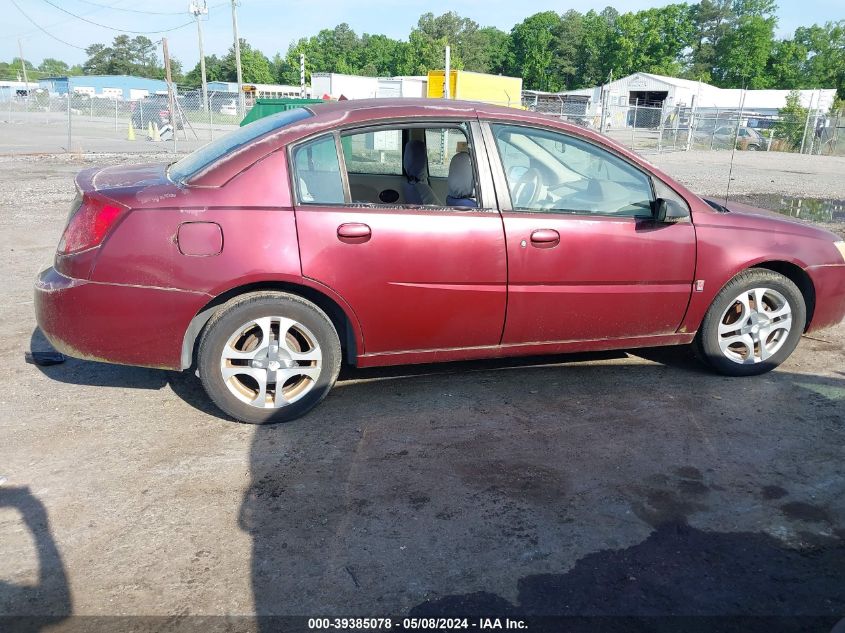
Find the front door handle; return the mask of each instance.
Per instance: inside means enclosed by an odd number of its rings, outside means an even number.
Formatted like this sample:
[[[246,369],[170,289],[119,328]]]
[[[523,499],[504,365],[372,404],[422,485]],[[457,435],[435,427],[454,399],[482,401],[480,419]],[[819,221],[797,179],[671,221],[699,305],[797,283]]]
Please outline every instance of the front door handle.
[[[369,226],[363,223],[346,223],[339,226],[337,230],[337,237],[343,241],[357,243],[368,241],[371,236],[371,230]]]
[[[532,231],[530,238],[532,245],[539,248],[551,248],[557,246],[560,242],[560,235],[556,230],[550,229],[540,229]]]

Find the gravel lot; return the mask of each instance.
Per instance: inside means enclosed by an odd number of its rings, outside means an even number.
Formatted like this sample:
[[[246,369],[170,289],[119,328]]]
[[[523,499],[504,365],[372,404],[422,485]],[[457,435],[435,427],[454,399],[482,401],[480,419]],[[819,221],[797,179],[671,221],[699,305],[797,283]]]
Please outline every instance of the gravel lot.
[[[370,370],[345,370],[337,388],[315,412],[291,424],[259,429],[220,420],[193,375],[75,361],[40,369],[22,362],[25,350],[45,345],[35,328],[31,297],[32,278],[54,250],[73,194],[71,175],[88,165],[140,160],[135,155],[0,156],[0,244],[6,300],[0,306],[0,406],[0,614],[53,614],[63,628],[85,629],[92,622],[61,617],[75,615],[173,615],[260,614],[385,616],[416,615],[793,615],[825,617],[808,630],[827,630],[845,611],[845,325],[805,338],[792,358],[777,371],[755,379],[728,379],[705,372],[681,349]],[[845,199],[845,159],[737,152],[732,190],[745,195],[782,194]],[[649,159],[701,192],[720,195],[727,180],[726,152],[655,155]],[[232,621],[213,621],[207,628],[233,627]]]

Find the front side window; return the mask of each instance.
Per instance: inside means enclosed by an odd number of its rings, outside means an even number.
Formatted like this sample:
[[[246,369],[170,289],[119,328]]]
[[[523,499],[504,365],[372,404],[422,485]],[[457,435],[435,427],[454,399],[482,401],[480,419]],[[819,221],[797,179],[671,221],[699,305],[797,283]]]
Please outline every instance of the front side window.
[[[574,137],[546,130],[499,124],[491,126],[510,192],[512,206],[515,210],[631,217],[650,217],[653,194],[650,178],[643,172],[608,151]]]
[[[295,148],[293,154],[294,173],[299,202],[307,204],[344,204],[344,191],[334,135],[326,135],[303,144]]]

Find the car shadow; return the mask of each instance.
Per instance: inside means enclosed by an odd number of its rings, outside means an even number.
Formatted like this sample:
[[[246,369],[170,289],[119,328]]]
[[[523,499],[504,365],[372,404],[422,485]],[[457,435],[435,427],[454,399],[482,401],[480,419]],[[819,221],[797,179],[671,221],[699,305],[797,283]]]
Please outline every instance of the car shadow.
[[[67,576],[62,558],[51,532],[48,515],[45,506],[27,487],[0,486],[0,509],[12,510],[16,512],[33,542],[38,562],[38,576],[35,584],[20,584],[0,579],[0,629],[25,633],[32,633],[50,628],[72,614],[72,600]],[[5,529],[19,524],[6,518],[0,526]]]
[[[560,363],[558,358],[460,364],[452,367],[348,371],[324,404],[297,423],[256,428],[251,451],[251,484],[243,500],[240,523],[253,540],[252,576],[255,606],[258,615],[319,614],[345,616],[379,613],[417,617],[566,617],[568,621],[532,621],[531,630],[604,631],[829,631],[845,611],[845,483],[841,476],[841,446],[845,438],[845,379],[781,371],[751,379],[731,379],[704,371],[684,347],[635,352],[656,363]]]

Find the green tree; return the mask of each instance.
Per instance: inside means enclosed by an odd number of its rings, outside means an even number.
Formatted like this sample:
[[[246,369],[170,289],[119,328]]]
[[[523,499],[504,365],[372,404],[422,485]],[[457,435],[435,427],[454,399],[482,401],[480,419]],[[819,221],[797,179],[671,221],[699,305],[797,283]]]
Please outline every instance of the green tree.
[[[734,0],[702,0],[690,7],[694,31],[689,58],[689,67],[685,75],[692,79],[710,82],[713,78],[713,70],[716,64],[717,48],[721,39],[730,29],[730,21],[734,14],[732,5]]]
[[[623,14],[616,19],[609,45],[605,51],[616,76],[621,76],[637,72],[648,72],[669,75],[679,75],[683,69],[682,61],[684,53],[690,46],[695,36],[695,26],[688,5],[682,4],[672,4],[663,7]]]
[[[474,32],[471,43],[463,53],[465,69],[473,71],[496,74],[501,74],[505,72],[507,62],[509,35],[496,27],[483,27]]]
[[[82,66],[83,74],[100,75],[131,75],[152,78],[163,78],[165,73],[163,65],[159,60],[157,52],[157,45],[148,38],[143,36],[138,36],[131,38],[127,35],[118,35],[114,39],[110,47],[98,42],[86,48],[87,59]],[[181,65],[175,58],[171,58],[171,68],[174,81],[178,81],[181,77]]]
[[[207,81],[226,81],[222,59],[213,54],[205,57],[206,71],[206,75]],[[195,87],[200,87],[202,84],[201,67],[198,61],[194,68],[185,75],[183,82],[186,86]]]
[[[839,99],[845,99],[845,19],[834,22],[828,22],[824,26],[814,25],[807,27],[801,27],[796,30],[794,39],[796,43],[808,52],[802,66],[802,74],[805,79],[804,87],[810,88],[815,87],[836,88]]]
[[[393,76],[399,74],[401,63],[405,56],[406,43],[398,41],[383,35],[365,33],[361,38],[359,65],[358,71],[362,74],[372,76]]]
[[[795,150],[800,148],[801,142],[803,137],[808,115],[808,109],[801,106],[800,101],[800,93],[796,90],[792,90],[787,97],[785,106],[779,110],[779,120],[776,125],[774,131],[774,136],[786,143],[789,149]]]
[[[600,13],[591,10],[584,15],[581,21],[581,34],[582,38],[580,42],[576,74],[573,80],[572,88],[590,87],[604,83],[612,69],[612,61],[607,53],[613,45],[615,30],[619,15],[615,9],[608,7]]]
[[[63,76],[68,74],[70,69],[66,62],[53,58],[45,58],[38,67],[38,71],[44,76]]]
[[[511,32],[508,65],[509,73],[523,78],[526,88],[547,91],[558,91],[564,85],[556,71],[556,48],[558,41],[558,34],[561,27],[561,18],[555,12],[547,11],[532,15],[513,27]]]
[[[268,58],[261,52],[251,47],[245,39],[240,39],[242,78],[245,83],[264,83],[269,84],[275,81],[271,68],[271,64]],[[235,57],[234,45],[232,45],[226,56],[221,59],[219,68],[221,81],[237,82],[237,72]]]

